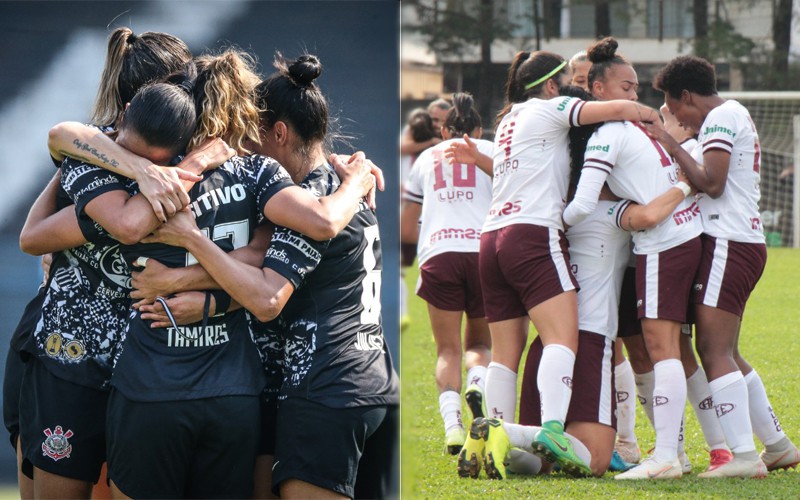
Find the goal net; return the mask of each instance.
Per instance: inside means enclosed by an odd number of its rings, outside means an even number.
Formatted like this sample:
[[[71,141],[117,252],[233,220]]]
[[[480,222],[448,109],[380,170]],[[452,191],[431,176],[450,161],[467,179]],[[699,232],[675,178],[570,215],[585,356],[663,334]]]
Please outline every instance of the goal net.
[[[794,202],[800,193],[800,92],[720,92],[721,97],[737,100],[748,109],[758,131],[761,149],[761,197],[760,206],[761,218],[768,246],[789,246],[800,247],[800,204]]]

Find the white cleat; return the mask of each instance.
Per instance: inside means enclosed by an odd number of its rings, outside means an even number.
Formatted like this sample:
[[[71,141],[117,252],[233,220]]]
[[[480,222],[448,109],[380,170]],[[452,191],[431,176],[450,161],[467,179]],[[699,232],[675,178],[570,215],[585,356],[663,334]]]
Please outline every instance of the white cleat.
[[[639,465],[627,471],[615,476],[615,480],[637,480],[660,479],[677,479],[682,477],[682,468],[680,462],[676,459],[672,462],[659,462],[652,458],[648,458]]]
[[[685,451],[679,454],[678,459],[680,463],[682,472],[684,475],[692,473],[692,465]]]
[[[761,459],[751,460],[746,460],[735,456],[732,460],[711,470],[698,474],[699,478],[763,478],[767,476],[767,468]]]
[[[771,452],[763,451],[760,456],[768,471],[782,469],[795,468],[800,462],[800,450],[792,444],[789,449],[779,452]]]

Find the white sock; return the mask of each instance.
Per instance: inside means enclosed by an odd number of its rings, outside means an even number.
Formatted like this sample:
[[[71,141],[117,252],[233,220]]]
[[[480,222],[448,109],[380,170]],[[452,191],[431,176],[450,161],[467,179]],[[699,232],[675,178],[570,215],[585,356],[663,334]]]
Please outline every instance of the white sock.
[[[487,407],[490,418],[501,418],[508,422],[516,422],[517,384],[517,373],[502,364],[495,362],[490,362],[486,374],[486,381],[485,394]]]
[[[536,455],[518,448],[513,448],[507,453],[506,462],[507,470],[515,474],[536,475],[541,471],[542,463],[542,459]]]
[[[444,425],[445,434],[455,427],[463,427],[461,415],[461,407],[462,409],[461,397],[459,393],[451,390],[448,390],[441,393],[439,397],[439,406]]]
[[[753,430],[759,439],[765,446],[775,444],[786,436],[778,419],[768,399],[763,383],[754,369],[744,379],[747,386],[751,421]]]
[[[734,371],[709,382],[710,389],[718,418],[729,448],[734,454],[752,452],[756,451],[752,433],[752,428],[748,406],[748,388],[740,371]]]
[[[687,398],[691,405],[699,423],[705,439],[710,449],[727,449],[725,438],[714,408],[710,390],[706,375],[702,367],[699,367],[687,380]]]
[[[661,462],[671,462],[677,458],[678,441],[681,424],[686,402],[686,386],[684,370],[681,361],[677,359],[667,359],[654,364],[654,376],[653,403],[654,425],[656,436],[654,458]]]
[[[542,427],[504,422],[503,426],[508,436],[512,447],[515,447],[528,452],[533,452],[533,440]],[[588,466],[591,462],[591,454],[585,444],[577,438],[565,431],[564,435],[572,444],[576,455],[583,460]]]
[[[648,418],[652,426],[654,426],[653,408],[652,401],[653,391],[655,378],[654,377],[654,371],[644,373],[640,374],[634,373],[634,377],[637,390],[638,399]]]
[[[468,387],[474,383],[480,387],[481,391],[485,392],[485,388],[487,372],[487,368],[483,366],[478,365],[474,366],[467,371],[467,375],[466,379],[467,383],[466,386]]]
[[[636,410],[635,403],[636,397],[636,388],[634,376],[630,363],[627,359],[614,367],[617,405],[617,436],[618,440],[630,443],[637,443],[635,432]]]
[[[551,344],[544,347],[537,375],[537,383],[540,393],[540,398],[542,406],[542,423],[557,421],[564,425],[572,393],[572,380],[575,358],[575,354],[566,346],[558,344]]]

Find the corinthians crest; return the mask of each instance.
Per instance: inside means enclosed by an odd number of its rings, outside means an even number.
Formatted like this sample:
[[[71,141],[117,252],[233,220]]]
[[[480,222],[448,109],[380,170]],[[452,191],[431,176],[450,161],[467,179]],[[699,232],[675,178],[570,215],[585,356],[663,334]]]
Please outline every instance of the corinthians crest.
[[[65,433],[59,424],[53,432],[48,428],[43,431],[47,437],[42,445],[43,455],[48,456],[55,461],[65,458],[69,458],[72,448],[72,446],[67,439],[73,436],[73,432],[69,429]]]

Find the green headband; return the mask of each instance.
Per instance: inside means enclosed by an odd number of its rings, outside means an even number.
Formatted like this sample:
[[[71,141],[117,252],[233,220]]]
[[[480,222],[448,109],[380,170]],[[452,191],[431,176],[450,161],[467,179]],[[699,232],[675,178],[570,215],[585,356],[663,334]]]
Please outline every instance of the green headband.
[[[525,85],[524,89],[527,91],[551,78],[555,75],[568,63],[565,59],[564,61],[549,73],[535,81],[529,84]]]

